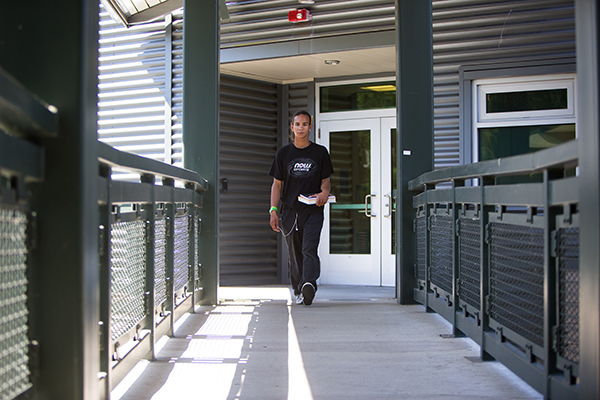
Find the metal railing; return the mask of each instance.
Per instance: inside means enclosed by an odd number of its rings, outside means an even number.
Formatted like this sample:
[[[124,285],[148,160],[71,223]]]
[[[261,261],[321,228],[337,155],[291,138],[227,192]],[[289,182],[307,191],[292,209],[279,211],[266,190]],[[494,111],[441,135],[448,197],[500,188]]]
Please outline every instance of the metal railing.
[[[99,188],[100,226],[100,318],[102,322],[101,337],[101,365],[107,393],[115,387],[137,362],[148,354],[154,359],[156,341],[165,334],[173,334],[173,323],[202,299],[202,267],[199,261],[199,238],[201,227],[199,212],[202,206],[202,193],[206,188],[207,182],[194,172],[116,150],[108,145],[98,142],[98,149],[100,168]],[[139,176],[139,182],[112,180],[112,172],[117,169]]]
[[[33,96],[9,75],[0,68],[0,399],[11,399],[28,392],[32,385],[30,362],[35,344],[29,340],[29,312],[30,252],[35,243],[35,236],[30,228],[35,222],[35,213],[31,211],[30,196],[26,188],[26,182],[43,180],[43,149],[34,143],[36,138],[56,135],[58,115],[44,103]]]
[[[426,173],[409,183],[409,190],[414,191],[413,206],[416,211],[414,229],[416,242],[414,299],[452,323],[453,336],[466,335],[480,345],[482,359],[495,358],[548,398],[557,399],[574,399],[578,397],[579,357],[579,227],[577,169],[578,153],[576,140],[565,144],[531,154],[482,162]],[[446,188],[435,187],[446,182]]]
[[[162,335],[174,333],[174,323],[202,299],[203,287],[199,250],[201,223],[202,193],[207,189],[207,181],[194,172],[123,152],[99,142],[97,148],[99,169],[98,186],[98,200],[100,223],[98,234],[100,275],[98,279],[100,298],[100,378],[103,382],[104,398],[108,398],[111,389],[144,357],[155,358],[155,343]],[[0,399],[13,399],[34,393],[37,375],[43,374],[39,367],[39,345],[31,336],[31,325],[37,314],[32,308],[34,274],[31,253],[36,247],[37,215],[31,204],[35,199],[28,188],[30,182],[44,183],[44,148],[38,144],[39,138],[56,137],[58,130],[58,111],[34,96],[8,74],[0,69]],[[128,182],[111,179],[113,170],[126,171],[129,177],[138,176],[137,182]]]

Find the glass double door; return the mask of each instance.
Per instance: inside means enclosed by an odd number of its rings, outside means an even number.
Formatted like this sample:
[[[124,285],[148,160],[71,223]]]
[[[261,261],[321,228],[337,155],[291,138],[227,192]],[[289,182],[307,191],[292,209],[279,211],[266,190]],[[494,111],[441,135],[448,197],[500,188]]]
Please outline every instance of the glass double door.
[[[320,282],[324,284],[368,285],[377,286],[394,286],[396,281],[395,264],[395,235],[394,228],[396,167],[395,117],[379,117],[375,118],[347,119],[320,122],[320,143],[329,149],[335,172],[331,177],[332,193],[336,195],[337,202],[326,207],[320,250],[322,269]]]

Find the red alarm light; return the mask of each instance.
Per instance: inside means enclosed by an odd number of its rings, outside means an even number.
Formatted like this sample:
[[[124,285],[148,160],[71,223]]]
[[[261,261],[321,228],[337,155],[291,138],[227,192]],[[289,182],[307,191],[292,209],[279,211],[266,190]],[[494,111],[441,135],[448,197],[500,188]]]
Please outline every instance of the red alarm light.
[[[289,11],[288,16],[289,21],[293,23],[306,22],[310,20],[311,19],[311,15],[309,10],[307,9],[296,9],[298,10]]]

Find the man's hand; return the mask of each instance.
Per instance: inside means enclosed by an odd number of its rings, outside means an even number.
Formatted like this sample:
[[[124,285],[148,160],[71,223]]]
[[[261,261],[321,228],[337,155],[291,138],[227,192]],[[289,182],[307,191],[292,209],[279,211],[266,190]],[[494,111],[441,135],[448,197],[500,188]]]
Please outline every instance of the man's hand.
[[[328,201],[328,193],[322,192],[321,192],[317,194],[316,199],[316,205],[319,206],[324,206]]]
[[[273,230],[277,232],[281,231],[280,230],[279,225],[279,219],[276,211],[272,211],[270,214],[270,224]]]
[[[317,198],[316,203],[317,206],[323,206],[328,202],[328,198],[331,190],[330,177],[321,180],[321,192],[317,194]]]
[[[271,200],[270,204],[275,207],[279,204],[281,196],[282,188],[282,181],[278,180],[274,178],[273,183],[271,189],[271,197],[270,195]],[[280,232],[279,226],[278,211],[270,210],[270,224],[273,230],[277,232]]]

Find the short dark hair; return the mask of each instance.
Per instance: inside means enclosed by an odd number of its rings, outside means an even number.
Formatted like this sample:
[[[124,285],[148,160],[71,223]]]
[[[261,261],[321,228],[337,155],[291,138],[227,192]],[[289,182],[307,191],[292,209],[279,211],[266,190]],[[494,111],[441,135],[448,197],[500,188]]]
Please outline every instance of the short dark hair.
[[[312,117],[310,113],[308,111],[304,110],[300,110],[295,113],[294,114],[292,118],[292,124],[296,116],[304,115],[308,116],[311,124],[312,126]]]

